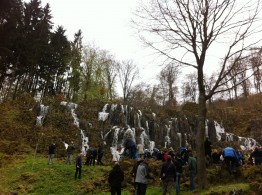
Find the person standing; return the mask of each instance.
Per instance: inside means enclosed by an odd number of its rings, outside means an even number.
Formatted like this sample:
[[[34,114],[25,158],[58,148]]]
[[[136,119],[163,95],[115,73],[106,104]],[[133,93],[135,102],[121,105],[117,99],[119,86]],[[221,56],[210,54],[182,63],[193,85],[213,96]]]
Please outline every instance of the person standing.
[[[167,161],[168,155],[167,149],[164,149],[163,160],[164,162]]]
[[[181,154],[178,152],[175,157],[175,161],[176,175],[176,194],[178,195],[180,192],[180,179],[182,174],[183,168],[183,161],[181,157]]]
[[[214,149],[214,150],[212,154],[212,159],[214,164],[217,165],[220,163],[220,159],[221,153],[219,153],[217,149]]]
[[[85,164],[89,166],[91,166],[92,162],[93,154],[92,153],[92,149],[93,149],[90,145],[86,153],[86,160]]]
[[[211,157],[212,149],[212,144],[208,137],[206,137],[206,139],[204,143],[205,151],[206,160],[207,160],[206,164],[209,165],[212,163],[212,155]]]
[[[79,153],[76,159],[76,164],[75,179],[79,178],[77,179],[81,179],[81,175],[82,163],[82,153]]]
[[[148,161],[149,160],[145,159],[138,165],[135,179],[136,191],[135,195],[146,195],[147,185],[149,181],[150,176],[149,175],[150,170],[148,165]]]
[[[254,150],[250,155],[250,160],[252,161],[252,165],[254,160],[255,164],[256,165],[262,165],[262,148],[259,148],[257,145]]]
[[[55,143],[52,143],[49,147],[48,160],[48,164],[50,164],[50,160],[53,165],[54,161],[55,149],[56,148]]]
[[[108,181],[110,185],[111,189],[110,192],[111,190],[111,195],[116,195],[114,194],[121,195],[121,184],[124,179],[124,173],[120,166],[118,162],[115,162],[115,164],[113,168],[110,172],[109,174]]]
[[[143,157],[144,151],[144,147],[142,143],[139,143],[137,146],[138,157],[141,158]]]
[[[96,146],[94,147],[93,147],[91,151],[92,151],[92,152],[91,164],[89,164],[95,166],[96,162],[96,159],[98,154],[98,150]]]
[[[163,183],[162,188],[163,186],[163,193],[161,194],[165,195],[167,194],[171,195],[172,191],[172,187],[173,189],[175,185],[176,174],[176,170],[175,166],[172,161],[172,157],[169,155],[168,154],[167,161],[163,163],[160,174],[160,179],[161,179]]]
[[[143,162],[143,158],[138,158],[134,165],[133,164],[132,175],[134,178],[134,186],[135,192],[137,187],[135,181],[136,177],[137,169],[140,163]]]
[[[101,143],[100,142],[98,149],[98,154],[97,165],[103,165],[102,160],[102,158],[104,154],[103,144]]]
[[[68,145],[67,150],[67,157],[66,164],[71,164],[72,162],[72,158],[73,152],[75,149],[74,143],[72,141],[70,145]]]
[[[190,189],[192,192],[195,188],[194,179],[197,172],[197,164],[195,156],[194,158],[192,153],[190,150],[189,154],[188,163],[189,170],[190,182]]]

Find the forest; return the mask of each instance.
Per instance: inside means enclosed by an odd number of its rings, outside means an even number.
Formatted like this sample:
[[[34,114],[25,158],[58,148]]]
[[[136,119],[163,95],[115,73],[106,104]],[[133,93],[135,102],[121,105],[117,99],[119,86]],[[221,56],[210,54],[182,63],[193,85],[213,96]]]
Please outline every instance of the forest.
[[[193,102],[198,102],[198,87],[196,74],[193,72],[185,73],[184,78],[180,78],[180,70],[176,67],[176,63],[170,63],[164,66],[161,72],[157,73],[155,78],[158,83],[153,85],[149,83],[141,82],[135,85],[134,84],[138,77],[139,73],[138,68],[131,60],[119,61],[108,51],[83,43],[82,33],[80,29],[74,34],[74,40],[69,40],[65,34],[66,30],[61,26],[54,26],[52,22],[52,9],[48,4],[43,6],[39,0],[34,0],[27,3],[20,0],[3,0],[1,3],[0,57],[1,55],[0,84],[1,100],[10,99],[16,99],[19,94],[26,92],[31,94],[39,100],[49,96],[60,94],[64,94],[66,98],[75,102],[79,102],[85,100],[95,98],[111,100],[117,98],[132,104],[140,100],[149,102],[163,106],[175,104],[188,101]],[[219,88],[221,92],[215,95],[212,99],[236,99],[239,97],[247,97],[252,94],[261,92],[261,48],[258,46],[253,46],[246,55],[238,59],[236,64],[234,56],[229,60],[234,66],[229,66],[232,70],[223,79],[223,83]],[[211,89],[215,82],[215,73],[210,76],[204,75],[204,81],[207,91]],[[120,83],[122,94],[117,94],[117,83]],[[182,82],[178,83],[179,78]]]

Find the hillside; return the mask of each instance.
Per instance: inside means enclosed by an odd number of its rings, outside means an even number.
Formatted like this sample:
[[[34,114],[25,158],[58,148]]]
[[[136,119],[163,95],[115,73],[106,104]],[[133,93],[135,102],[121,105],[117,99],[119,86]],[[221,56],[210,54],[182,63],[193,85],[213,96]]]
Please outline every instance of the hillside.
[[[12,192],[20,194],[43,194],[43,190],[49,194],[55,194],[58,189],[66,191],[72,186],[72,190],[78,194],[92,193],[96,194],[100,191],[108,191],[108,186],[105,179],[112,165],[111,162],[112,156],[109,150],[110,143],[107,145],[104,159],[105,167],[97,167],[93,169],[85,168],[87,174],[80,183],[74,183],[74,181],[65,181],[65,177],[71,177],[74,171],[73,167],[69,168],[64,166],[65,157],[66,153],[64,144],[73,141],[79,146],[81,145],[81,139],[79,129],[84,129],[92,146],[104,141],[101,138],[101,132],[105,133],[111,128],[114,123],[121,125],[124,117],[119,114],[107,121],[98,121],[98,116],[107,102],[103,102],[94,100],[79,103],[76,112],[79,119],[79,128],[74,124],[74,120],[71,112],[66,106],[61,106],[62,97],[49,98],[44,100],[43,104],[49,106],[48,113],[45,117],[42,125],[36,125],[36,119],[40,111],[40,104],[27,94],[23,94],[18,100],[4,102],[0,104],[0,111],[1,115],[0,120],[0,167],[2,180],[0,183],[0,192],[7,194]],[[234,102],[218,101],[209,106],[208,111],[208,117],[223,123],[227,131],[240,136],[247,136],[253,137],[261,142],[262,112],[261,95],[252,96],[245,100],[241,99]],[[261,174],[261,167],[246,166],[239,169],[238,177],[230,176],[225,170],[221,172],[214,167],[208,169],[209,186],[216,186],[228,183],[239,186],[241,182],[245,183],[240,188],[244,190],[255,191],[262,186],[257,184],[262,182]],[[178,108],[157,108],[156,110],[146,107],[142,108],[144,120],[141,120],[141,126],[145,125],[145,119],[150,121],[152,111],[158,116],[157,122],[164,123],[167,117],[178,117],[190,113],[192,116],[195,110],[195,104],[186,104]],[[56,155],[57,163],[53,168],[46,166],[47,146],[54,141],[57,145]],[[122,165],[125,170],[125,189],[129,191],[132,187],[131,168],[134,162],[129,160],[125,160]],[[160,164],[157,162],[152,162],[153,174],[155,178],[151,183],[156,183],[156,186],[160,186],[158,178]],[[188,184],[185,172],[182,188],[186,191]],[[95,171],[91,174],[98,176],[95,179],[90,177],[91,170]],[[151,191],[159,191],[159,187]],[[162,136],[156,132],[156,137]],[[57,186],[57,188],[49,188],[52,186]],[[65,183],[61,186],[57,183]],[[46,190],[47,186],[51,191]],[[228,191],[232,190],[232,185]]]

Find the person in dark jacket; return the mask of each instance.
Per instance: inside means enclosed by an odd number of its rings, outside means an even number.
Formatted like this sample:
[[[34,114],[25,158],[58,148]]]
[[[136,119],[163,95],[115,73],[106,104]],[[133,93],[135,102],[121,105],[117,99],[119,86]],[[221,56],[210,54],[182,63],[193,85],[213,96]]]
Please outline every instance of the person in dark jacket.
[[[206,165],[210,165],[212,162],[212,155],[211,157],[212,149],[212,144],[208,137],[206,137],[206,139],[204,143],[205,150],[206,162],[207,160]]]
[[[175,160],[174,164],[175,162],[176,174],[176,194],[179,194],[180,192],[180,179],[182,174],[183,168],[183,161],[181,157],[181,154],[179,153],[178,152],[175,156]]]
[[[90,145],[86,153],[86,160],[85,164],[89,166],[91,166],[92,162],[93,155],[92,152],[93,149]]]
[[[175,166],[172,162],[172,157],[169,155],[168,154],[167,161],[163,163],[160,174],[160,179],[161,179],[163,183],[162,188],[163,186],[163,195],[165,195],[167,192],[170,195],[171,195],[172,191],[172,189],[175,185],[176,174],[176,170]]]
[[[52,165],[54,163],[54,159],[55,149],[56,147],[54,143],[53,143],[49,146],[48,159],[48,163],[49,165],[51,160]]]
[[[222,153],[217,151],[215,148],[212,154],[212,159],[214,164],[217,165],[219,164],[221,160],[220,161],[220,157]]]
[[[95,147],[91,149],[92,153],[92,155],[90,165],[91,165],[95,166],[96,162],[96,159],[98,154],[98,150],[96,146]]]
[[[116,195],[114,194],[121,195],[121,184],[124,179],[124,173],[120,166],[118,162],[116,162],[113,168],[110,172],[109,174],[108,181],[110,185],[111,189],[111,195]]]
[[[102,158],[104,154],[103,144],[101,142],[100,145],[98,147],[98,154],[97,165],[103,165],[102,160]]]
[[[250,154],[250,158],[253,159],[254,158],[255,165],[262,165],[262,148],[256,147],[254,151]]]
[[[81,175],[82,163],[82,153],[79,153],[76,159],[76,169],[75,174],[75,178],[76,180],[78,176],[78,179],[81,179]]]

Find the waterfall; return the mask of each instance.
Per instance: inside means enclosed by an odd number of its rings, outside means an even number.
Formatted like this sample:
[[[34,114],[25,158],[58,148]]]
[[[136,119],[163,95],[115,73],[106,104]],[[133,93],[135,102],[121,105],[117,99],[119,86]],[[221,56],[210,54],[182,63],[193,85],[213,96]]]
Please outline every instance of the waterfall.
[[[149,128],[148,121],[146,121],[146,132],[149,136]]]
[[[176,145],[180,147],[189,145],[194,143],[194,138],[197,126],[193,118],[180,117],[178,118],[171,118],[171,120],[163,120],[160,124],[156,123],[157,120],[155,112],[151,115],[145,114],[139,110],[135,111],[136,110],[126,105],[120,105],[120,107],[116,104],[112,104],[109,110],[107,103],[103,108],[101,112],[99,113],[98,120],[107,121],[111,124],[112,117],[118,117],[116,121],[112,122],[113,128],[108,131],[104,136],[101,134],[102,139],[107,142],[110,137],[109,134],[113,134],[112,148],[116,148],[126,142],[124,141],[131,138],[136,144],[136,139],[140,140],[145,149],[153,150],[156,144],[165,144],[165,147]],[[214,142],[227,141],[225,142],[239,141],[240,148],[250,149],[255,147],[257,143],[254,139],[250,138],[241,138],[233,134],[225,131],[224,127],[216,121],[210,120],[206,120],[205,125],[205,135],[211,137]],[[125,127],[119,127],[115,124],[125,125]],[[118,107],[120,112],[118,116],[116,112]],[[151,136],[156,140],[151,140]],[[132,128],[128,127],[131,126]]]
[[[153,150],[155,147],[155,142],[154,141],[150,141],[149,146],[151,156],[153,152]]]
[[[85,134],[83,130],[79,128],[79,118],[77,116],[76,112],[75,112],[78,106],[76,103],[62,101],[60,104],[61,105],[66,106],[71,109],[71,114],[74,120],[74,125],[76,125],[80,131],[81,138],[82,142],[82,144],[81,148],[83,153],[85,153],[85,147],[89,148],[88,143],[89,141],[87,136]],[[65,143],[65,147],[67,148],[68,144]]]
[[[225,133],[225,129],[222,127],[223,126],[219,124],[215,121],[214,120],[215,125],[217,140],[220,141],[221,139],[221,134],[224,133]]]
[[[120,128],[116,127],[113,127],[114,131],[114,133],[112,145],[113,148],[117,148],[118,146],[118,136]]]
[[[98,115],[98,120],[101,121],[106,121],[108,117],[109,113],[106,113],[107,108],[108,104],[105,104],[102,110],[102,112],[99,112]]]
[[[132,130],[129,126],[128,129],[124,132],[123,141],[128,140],[126,139],[131,139],[132,141],[136,143],[135,136],[135,130],[133,127]]]
[[[168,126],[166,125],[167,132],[165,138],[165,148],[169,145],[171,144],[170,135],[169,137],[170,131],[170,125]],[[170,124],[170,121],[169,122]]]
[[[138,120],[138,128],[141,128],[141,119],[142,113],[139,109],[137,114]]]
[[[111,107],[111,111],[112,111],[116,110],[117,106],[117,104],[112,104]]]
[[[36,121],[36,125],[42,126],[43,124],[44,119],[46,115],[48,112],[49,106],[45,106],[42,104],[40,104],[40,112],[38,116],[37,117]]]
[[[179,142],[179,147],[183,146],[182,145],[182,134],[178,132],[177,134]]]

